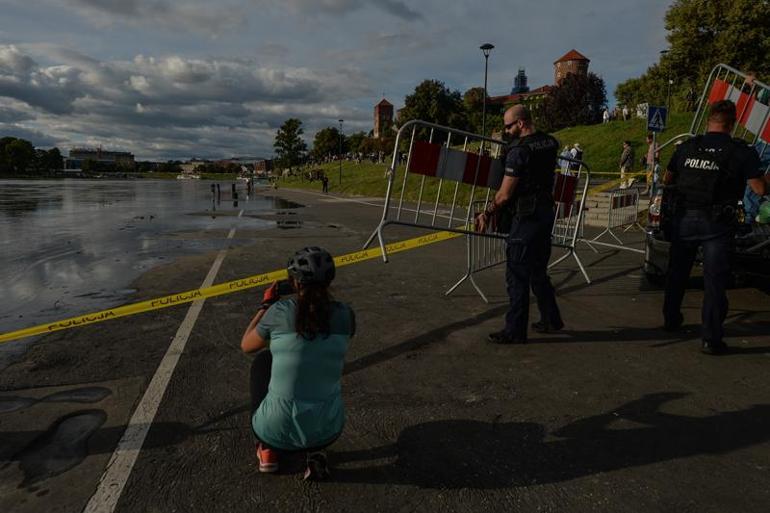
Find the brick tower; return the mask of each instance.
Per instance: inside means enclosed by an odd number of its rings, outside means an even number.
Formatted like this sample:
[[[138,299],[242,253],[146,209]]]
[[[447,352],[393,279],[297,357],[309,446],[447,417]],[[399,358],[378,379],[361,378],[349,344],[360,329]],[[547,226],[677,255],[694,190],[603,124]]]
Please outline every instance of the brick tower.
[[[394,106],[384,98],[374,107],[374,138],[379,138],[387,133],[388,130],[392,127],[393,123]]]
[[[573,49],[554,62],[554,83],[557,85],[570,73],[581,75],[587,75],[590,61],[588,58],[578,52],[574,49]]]

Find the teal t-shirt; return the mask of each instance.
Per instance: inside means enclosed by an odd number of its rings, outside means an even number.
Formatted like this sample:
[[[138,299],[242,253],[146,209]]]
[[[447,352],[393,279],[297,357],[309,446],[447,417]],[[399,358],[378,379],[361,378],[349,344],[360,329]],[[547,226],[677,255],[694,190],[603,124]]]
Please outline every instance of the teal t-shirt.
[[[278,301],[268,309],[256,327],[258,334],[268,342],[272,357],[271,376],[267,395],[252,417],[252,426],[257,437],[268,445],[278,449],[295,450],[323,445],[340,435],[345,421],[344,407],[341,395],[341,377],[349,341],[355,330],[355,321],[352,309],[343,303],[332,302],[329,336],[319,335],[309,340],[295,332],[296,299],[290,298]]]

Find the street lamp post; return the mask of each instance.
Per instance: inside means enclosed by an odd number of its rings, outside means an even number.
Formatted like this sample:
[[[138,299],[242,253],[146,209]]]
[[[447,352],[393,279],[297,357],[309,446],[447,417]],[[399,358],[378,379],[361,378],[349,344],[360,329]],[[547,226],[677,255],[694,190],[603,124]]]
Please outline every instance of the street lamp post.
[[[667,71],[667,94],[666,105],[667,111],[670,111],[671,85],[672,87],[671,71],[671,67],[670,62],[666,65]],[[662,57],[666,56],[669,52],[669,50],[661,50],[660,53]]]
[[[492,49],[495,47],[489,43],[484,44],[479,47],[482,51],[485,59],[484,86],[483,97],[482,120],[482,136],[486,136],[486,111],[487,89],[488,67],[488,59]]]
[[[339,165],[339,183],[341,186],[342,178],[342,141],[343,119],[339,119],[339,149],[338,153]]]

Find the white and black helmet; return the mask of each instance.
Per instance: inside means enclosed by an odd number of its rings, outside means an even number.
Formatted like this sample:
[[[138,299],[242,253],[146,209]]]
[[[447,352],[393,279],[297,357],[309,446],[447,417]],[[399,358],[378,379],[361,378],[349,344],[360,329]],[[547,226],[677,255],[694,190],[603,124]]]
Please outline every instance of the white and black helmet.
[[[336,271],[334,262],[332,256],[324,249],[317,247],[305,247],[295,253],[288,263],[287,269],[289,276],[294,278],[299,284],[328,284],[334,279]]]

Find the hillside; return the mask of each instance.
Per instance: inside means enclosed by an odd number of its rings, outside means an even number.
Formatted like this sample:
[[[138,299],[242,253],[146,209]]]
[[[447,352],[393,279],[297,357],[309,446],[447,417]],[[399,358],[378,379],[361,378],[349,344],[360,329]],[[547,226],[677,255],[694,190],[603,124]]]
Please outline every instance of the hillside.
[[[631,141],[635,151],[637,166],[641,157],[646,150],[646,124],[641,118],[627,121],[615,121],[605,124],[569,128],[555,133],[562,146],[579,142],[584,150],[584,159],[598,178],[606,179],[612,177],[598,173],[618,174],[618,162],[622,149],[622,142],[627,139]],[[385,196],[387,183],[385,172],[388,167],[384,164],[372,164],[367,161],[360,164],[345,161],[342,165],[342,183],[339,182],[339,163],[324,164],[313,168],[324,170],[329,177],[329,191],[348,195],[372,197]],[[666,141],[675,135],[689,131],[692,113],[673,114],[669,122],[669,128],[659,137],[659,141]],[[321,190],[321,181],[310,182],[297,176],[278,180],[278,186]],[[435,202],[438,180],[427,179],[422,201]],[[406,198],[410,200],[417,200],[420,177],[410,176]],[[450,203],[454,190],[454,183],[443,185],[441,203]],[[398,179],[395,185],[395,192],[400,193],[403,165],[398,170]],[[459,197],[467,200],[469,187],[462,185],[459,191]],[[672,149],[667,149],[662,156],[663,162],[667,161]]]
[[[585,126],[579,126],[562,130],[553,134],[559,139],[563,146],[579,143],[584,150],[584,159],[594,173],[617,173],[619,160],[622,150],[622,144],[624,140],[630,140],[635,151],[637,170],[641,156],[646,152],[646,124],[644,120],[633,119],[628,121],[614,121],[604,124]],[[658,136],[658,143],[662,144],[675,136],[689,131],[693,113],[676,113],[669,118],[667,130]],[[674,147],[670,147],[662,156],[662,162],[666,163]]]

